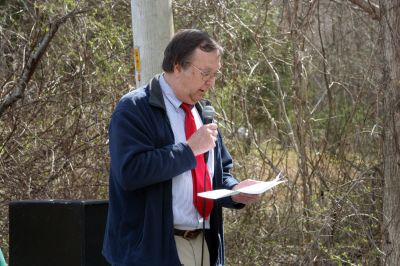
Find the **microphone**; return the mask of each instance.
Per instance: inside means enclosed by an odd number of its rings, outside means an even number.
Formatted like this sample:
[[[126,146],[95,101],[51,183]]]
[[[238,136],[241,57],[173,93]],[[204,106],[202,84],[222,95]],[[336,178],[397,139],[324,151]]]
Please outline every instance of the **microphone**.
[[[215,113],[215,109],[210,105],[206,105],[203,109],[202,113],[203,117],[203,124],[209,124],[213,122],[214,117]],[[208,162],[209,152],[206,152],[204,155],[205,163],[207,163]]]
[[[204,107],[202,112],[203,118],[203,123],[205,124],[209,124],[213,122],[214,117],[215,113],[215,109],[210,105],[208,105]]]

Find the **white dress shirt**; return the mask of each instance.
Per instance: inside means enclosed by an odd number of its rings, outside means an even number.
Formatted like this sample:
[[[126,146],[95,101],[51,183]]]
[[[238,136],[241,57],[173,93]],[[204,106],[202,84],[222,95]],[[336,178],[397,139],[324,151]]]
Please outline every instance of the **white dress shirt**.
[[[181,230],[189,230],[198,229],[203,227],[203,219],[196,209],[193,203],[193,193],[192,174],[190,170],[172,178],[173,213],[174,221],[174,227]],[[172,129],[176,143],[186,142],[185,127],[184,121],[185,119],[185,112],[180,106],[182,102],[176,96],[174,92],[164,79],[164,75],[160,75],[160,84],[162,91],[167,113]],[[211,181],[214,173],[214,154],[213,150],[210,150],[207,165]],[[196,108],[192,108],[192,113],[194,117],[197,128],[201,127],[203,123],[199,114]],[[209,218],[206,222],[206,228],[209,228]]]

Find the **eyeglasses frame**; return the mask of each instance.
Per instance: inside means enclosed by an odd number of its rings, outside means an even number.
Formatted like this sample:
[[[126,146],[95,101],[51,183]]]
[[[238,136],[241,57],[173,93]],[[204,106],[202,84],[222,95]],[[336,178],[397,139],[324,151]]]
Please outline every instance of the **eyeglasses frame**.
[[[197,67],[192,63],[189,62],[190,66],[191,66],[197,70],[198,70],[200,74],[203,81],[207,81],[214,78],[214,79],[218,79],[221,75],[222,77],[222,72],[219,70],[213,73],[211,72],[208,73],[202,70]]]

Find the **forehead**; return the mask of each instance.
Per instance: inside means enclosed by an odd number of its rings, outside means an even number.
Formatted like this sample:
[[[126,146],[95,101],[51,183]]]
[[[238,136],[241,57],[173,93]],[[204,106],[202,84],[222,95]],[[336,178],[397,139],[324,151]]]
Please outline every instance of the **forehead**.
[[[206,52],[202,50],[198,48],[194,51],[191,62],[198,67],[202,68],[204,70],[210,70],[219,69],[221,66],[221,57],[218,50],[217,50],[210,52]]]

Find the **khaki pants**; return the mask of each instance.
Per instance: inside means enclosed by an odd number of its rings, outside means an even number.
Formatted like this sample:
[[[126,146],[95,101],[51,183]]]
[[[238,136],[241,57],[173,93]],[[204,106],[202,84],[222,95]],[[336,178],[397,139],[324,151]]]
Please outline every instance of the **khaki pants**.
[[[186,239],[180,236],[175,236],[175,239],[178,255],[182,265],[187,266],[201,266],[202,247],[202,243],[203,233],[200,233],[196,238],[192,239]],[[209,253],[208,247],[206,242],[204,239],[204,249],[203,262],[203,266],[210,266],[210,262]]]

